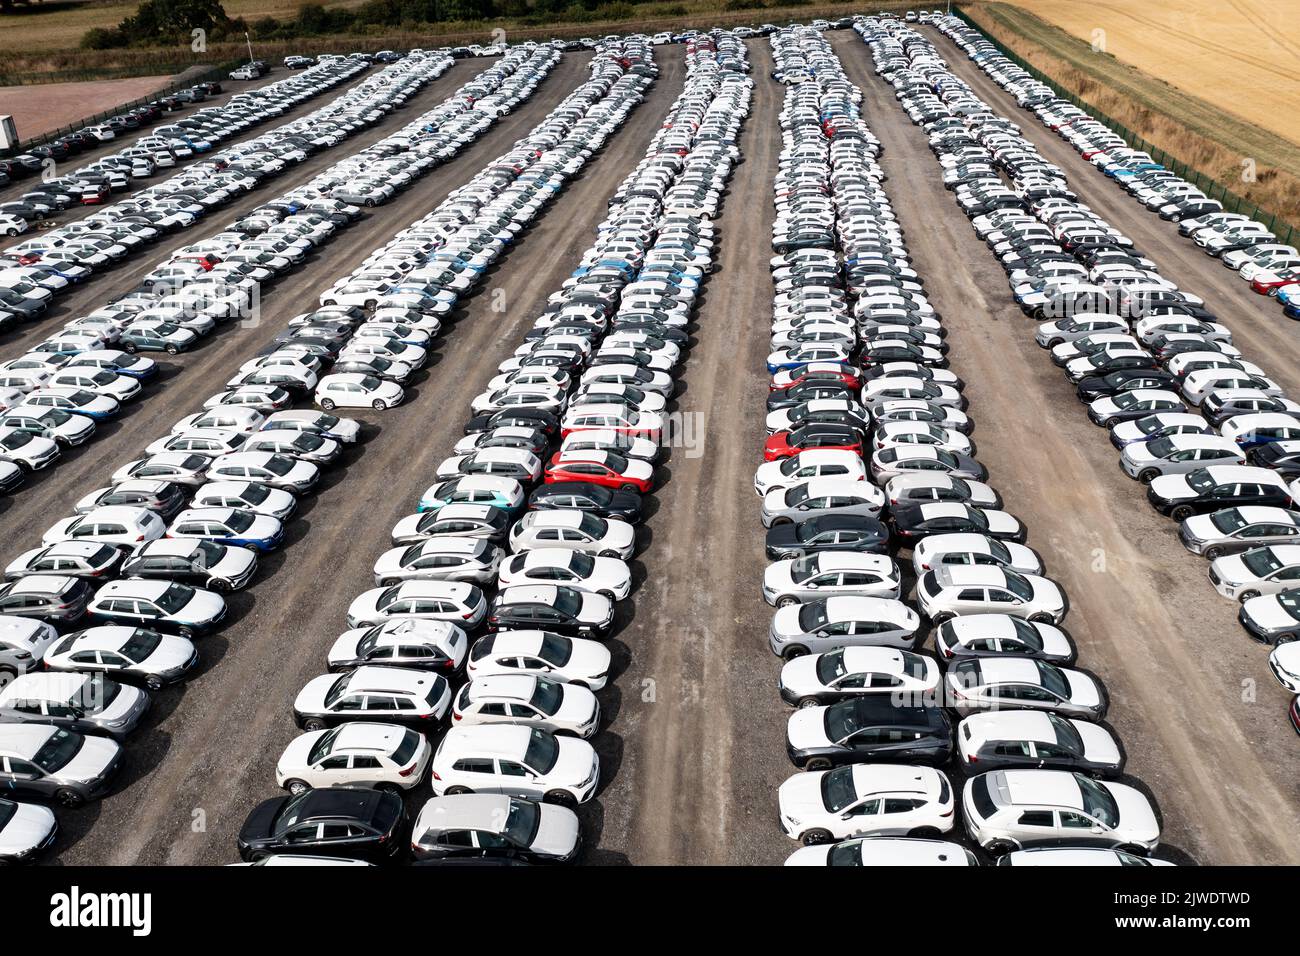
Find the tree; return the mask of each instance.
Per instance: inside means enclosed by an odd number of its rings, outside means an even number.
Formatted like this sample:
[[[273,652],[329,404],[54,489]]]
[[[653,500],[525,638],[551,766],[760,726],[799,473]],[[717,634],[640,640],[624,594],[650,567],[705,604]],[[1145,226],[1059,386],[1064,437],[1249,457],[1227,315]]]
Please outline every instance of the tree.
[[[129,41],[141,43],[172,43],[189,40],[193,29],[201,29],[211,32],[216,29],[226,27],[230,21],[219,0],[143,0],[134,15],[122,21],[119,28]]]

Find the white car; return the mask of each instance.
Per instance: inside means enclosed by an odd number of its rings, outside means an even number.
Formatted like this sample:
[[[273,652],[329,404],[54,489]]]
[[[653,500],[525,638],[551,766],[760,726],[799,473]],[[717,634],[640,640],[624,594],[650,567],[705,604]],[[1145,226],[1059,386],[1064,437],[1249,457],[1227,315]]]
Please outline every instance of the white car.
[[[1210,562],[1208,577],[1218,593],[1227,598],[1243,602],[1262,595],[1275,594],[1283,590],[1300,587],[1300,545],[1289,544],[1255,548],[1241,553],[1219,557]]]
[[[328,668],[334,673],[369,664],[375,664],[452,673],[460,669],[465,660],[469,645],[465,630],[450,621],[411,619],[388,621],[375,625],[347,630],[336,639],[327,654]]]
[[[958,565],[979,566],[990,566],[1009,569],[1022,574],[1041,575],[1044,569],[1041,558],[1031,548],[1015,542],[999,540],[980,533],[960,532],[929,535],[917,542],[913,549],[912,560],[917,579],[937,567]]]
[[[58,826],[54,812],[47,807],[31,803],[11,801],[0,797],[0,862],[11,863],[22,863],[32,860],[41,852],[53,845],[57,834]],[[0,229],[5,227],[4,219],[0,216]]]
[[[889,867],[912,866],[973,867],[980,864],[972,852],[955,843],[940,840],[899,837],[868,837],[843,841],[832,845],[815,845],[800,847],[785,860],[784,866],[810,866]]]
[[[219,481],[208,482],[199,486],[190,502],[191,508],[231,508],[271,517],[284,522],[297,508],[297,499],[289,492],[252,481]]]
[[[990,486],[982,482],[939,473],[916,472],[897,475],[888,481],[884,489],[888,506],[892,508],[901,505],[935,503],[962,503],[978,508],[1001,508],[1001,497]]]
[[[92,541],[105,544],[133,546],[162,538],[166,532],[166,525],[156,513],[145,509],[126,506],[107,506],[60,520],[50,527],[43,536],[43,544],[49,545],[64,541]]]
[[[590,512],[574,509],[527,511],[509,530],[510,549],[518,554],[533,549],[569,549],[608,558],[630,559],[636,547],[634,526],[620,519],[601,517]]]
[[[1271,671],[1282,686],[1293,693],[1300,693],[1300,642],[1294,641],[1278,644],[1269,657],[1269,666]]]
[[[110,625],[84,629],[61,639],[46,650],[43,660],[47,669],[55,671],[74,671],[103,674],[117,678],[142,682],[149,690],[158,691],[179,680],[199,662],[198,653],[192,641],[186,638],[128,626]]]
[[[433,750],[426,737],[412,729],[393,724],[356,721],[330,729],[307,732],[290,742],[277,763],[276,783],[294,796],[315,788],[346,787],[370,787],[395,791],[408,790],[422,784]]]
[[[826,477],[862,481],[867,479],[866,468],[860,456],[851,451],[831,449],[809,449],[787,458],[765,463],[758,468],[755,475],[754,487],[760,498],[775,490],[782,490],[792,485],[814,478]]]
[[[623,600],[629,596],[631,585],[631,574],[627,564],[620,558],[593,556],[575,549],[542,547],[517,553],[503,562],[498,571],[498,588],[534,584],[559,584],[579,590],[603,595],[611,601]]]
[[[998,613],[979,613],[952,618],[934,630],[935,648],[944,658],[996,656],[1021,656],[1065,664],[1073,663],[1077,653],[1064,631],[1050,624],[1026,621],[1013,615]]]
[[[1247,463],[1245,453],[1233,438],[1206,434],[1181,434],[1128,444],[1123,448],[1120,459],[1120,467],[1128,476],[1148,485],[1161,475],[1184,474],[1202,468],[1221,465],[1243,465]]]
[[[590,689],[541,676],[520,674],[474,677],[456,694],[452,707],[453,726],[504,724],[531,727],[555,733],[589,738],[597,731],[600,721],[600,705]]]
[[[930,839],[951,831],[954,822],[955,794],[947,776],[937,769],[920,766],[881,764],[855,764],[834,769],[796,774],[782,783],[778,791],[779,820],[786,835],[809,846],[859,836],[907,836]]]
[[[382,554],[374,565],[374,579],[377,586],[386,586],[414,579],[454,581],[465,581],[481,587],[495,583],[504,554],[500,548],[485,539],[450,535],[436,537],[390,549]]]
[[[254,452],[239,452],[220,456],[211,460],[206,473],[208,478],[215,481],[251,481],[294,494],[302,494],[314,487],[320,476],[320,469],[315,464],[272,453]]]
[[[54,464],[62,454],[55,439],[37,436],[21,429],[7,426],[0,426],[0,460],[12,462],[26,471],[36,471]]]
[[[828,551],[803,557],[778,561],[769,565],[763,574],[762,593],[767,604],[780,608],[818,598],[844,595],[885,598],[899,598],[901,583],[898,567],[890,556],[867,553]]]
[[[945,704],[961,714],[1012,709],[1044,710],[1092,721],[1104,719],[1109,701],[1105,689],[1097,680],[1085,672],[1039,660],[1014,657],[984,657],[963,659],[951,665],[945,673]]]
[[[1064,594],[1054,582],[1042,576],[1024,574],[1008,569],[986,565],[943,565],[925,573],[917,582],[916,593],[920,610],[937,625],[954,617],[976,613],[1007,613],[1035,622],[1058,624],[1068,610]]]
[[[1114,847],[1143,857],[1158,846],[1160,834],[1159,821],[1147,797],[1132,787],[1063,770],[997,770],[970,778],[963,793],[963,811],[967,830],[972,839],[991,854],[997,855],[1037,845],[1058,845],[1065,841],[1081,846]]]
[[[569,805],[586,802],[594,795],[599,779],[599,757],[590,743],[573,737],[559,736],[531,727],[480,725],[452,727],[444,736],[435,753],[431,771],[433,793],[439,796],[473,792],[499,793]]]
[[[811,707],[865,695],[894,694],[918,695],[931,693],[938,687],[941,675],[937,661],[925,655],[883,646],[852,646],[821,653],[802,656],[787,661],[782,668],[778,682],[778,690],[783,700],[798,707]]]
[[[819,653],[852,646],[910,649],[916,642],[916,634],[920,626],[920,617],[910,606],[896,599],[853,596],[839,596],[780,607],[772,617],[768,643],[774,653],[788,660],[810,653]]]
[[[1122,850],[1097,847],[1037,847],[1032,849],[1011,851],[998,859],[997,866],[1074,867],[1153,867],[1176,866],[1172,862],[1133,855]]]
[[[442,720],[450,706],[452,694],[449,682],[443,675],[418,669],[378,665],[366,665],[342,674],[325,674],[312,679],[304,686],[295,699],[293,709],[296,722],[304,731],[318,731],[337,725],[370,720],[398,721],[422,729]]]
[[[472,646],[466,666],[466,674],[471,678],[521,674],[544,676],[596,690],[607,684],[613,657],[608,648],[594,640],[568,637],[540,630],[501,631],[483,636]]]
[[[458,582],[409,580],[393,586],[373,588],[362,593],[349,606],[347,617],[349,627],[355,628],[378,624],[397,619],[408,620],[416,619],[464,622],[463,626],[473,630],[486,616],[487,602],[482,591],[474,585]]]
[[[380,379],[372,375],[348,372],[326,375],[320,381],[315,393],[315,403],[327,412],[339,407],[368,407],[380,411],[400,405],[405,396],[404,388],[396,383]]]

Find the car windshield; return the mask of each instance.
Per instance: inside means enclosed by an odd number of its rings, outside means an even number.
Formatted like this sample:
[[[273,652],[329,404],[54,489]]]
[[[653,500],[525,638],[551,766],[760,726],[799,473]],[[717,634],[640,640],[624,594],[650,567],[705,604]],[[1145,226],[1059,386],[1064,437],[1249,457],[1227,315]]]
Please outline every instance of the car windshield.
[[[559,744],[555,737],[550,734],[537,730],[531,730],[529,742],[524,755],[524,763],[538,773],[543,774],[550,772],[558,761],[559,751]]]
[[[135,663],[139,663],[147,659],[159,647],[163,637],[158,633],[147,629],[137,628],[119,650],[122,654]]]
[[[272,832],[278,835],[285,833],[300,821],[305,805],[312,797],[312,790],[307,790],[297,796],[290,797],[281,809],[272,826]]]
[[[1300,621],[1300,589],[1291,589],[1280,592],[1277,596],[1278,604],[1295,620]]]
[[[1050,713],[1046,715],[1054,731],[1057,744],[1071,753],[1080,757],[1084,756],[1084,745],[1081,737],[1077,730],[1071,722],[1055,714]]]
[[[332,752],[335,741],[341,732],[343,728],[334,728],[323,733],[309,753],[307,761],[309,765],[314,764]]]
[[[1119,825],[1119,811],[1116,802],[1110,793],[1099,782],[1075,773],[1074,777],[1080,789],[1084,811],[1107,826],[1113,828]]]
[[[1169,457],[1177,449],[1173,441],[1167,437],[1161,437],[1150,441],[1147,446],[1151,453],[1156,458],[1163,459]]]
[[[264,467],[275,475],[281,477],[286,475],[294,468],[294,460],[289,458],[278,455],[272,455],[264,462]]]
[[[798,618],[800,628],[804,633],[812,632],[826,623],[828,619],[825,602],[818,601],[802,605],[799,609]]]
[[[1243,517],[1240,511],[1236,509],[1226,509],[1209,515],[1211,522],[1215,529],[1224,534],[1233,534],[1246,526],[1247,522]]]
[[[163,593],[157,601],[158,606],[168,614],[175,614],[184,608],[193,594],[192,589],[184,585],[172,583]]]
[[[536,682],[535,689],[530,699],[530,703],[536,708],[548,716],[554,715],[559,709],[564,693],[560,684],[540,678]]]
[[[1052,664],[1038,661],[1036,663],[1041,685],[1061,698],[1066,699],[1070,698],[1070,691],[1069,684],[1063,672]]]
[[[538,653],[540,657],[553,666],[563,666],[569,661],[572,655],[573,645],[569,639],[555,634],[547,633],[543,636],[540,649]]]
[[[1016,633],[1016,638],[1024,647],[1040,651],[1044,645],[1040,634],[1034,626],[1018,618],[1010,618],[1011,622]]]
[[[33,756],[32,761],[48,774],[53,774],[68,764],[83,747],[84,737],[58,728],[52,734]]]
[[[262,503],[269,497],[270,489],[259,484],[251,483],[243,487],[239,497],[246,503],[252,505],[257,505]]]
[[[524,847],[531,846],[539,830],[541,813],[539,804],[529,801],[511,799],[502,834],[515,845]]]
[[[844,650],[836,650],[823,654],[818,658],[816,670],[820,683],[829,684],[847,672],[844,663]]]
[[[583,601],[580,592],[566,588],[557,588],[553,604],[555,608],[568,617],[573,618],[577,617],[581,609]]]
[[[835,845],[830,849],[827,859],[827,865],[832,867],[841,866],[862,866],[861,841],[846,841]]]
[[[824,805],[828,812],[837,813],[856,801],[858,796],[854,783],[852,766],[843,766],[827,772],[822,778],[821,788]]]
[[[1004,572],[1005,578],[1005,587],[1023,601],[1029,601],[1033,596],[1033,589],[1029,582],[1019,574],[1009,571]]]
[[[594,570],[595,563],[595,559],[586,553],[574,550],[570,552],[568,562],[569,569],[583,578],[587,578],[591,576]]]
[[[1258,578],[1266,578],[1278,570],[1283,566],[1271,548],[1260,548],[1242,554],[1242,561],[1251,572]]]
[[[860,716],[858,705],[863,702],[857,701],[844,701],[828,707],[825,712],[824,723],[827,736],[831,741],[841,741],[868,725]]]
[[[1203,494],[1211,490],[1215,487],[1215,482],[1207,469],[1199,469],[1188,473],[1184,478],[1189,487],[1199,494]]]
[[[793,561],[790,568],[791,579],[797,582],[803,582],[819,571],[819,558],[816,554],[800,558]]]
[[[579,522],[579,529],[591,538],[599,540],[604,537],[608,529],[608,522],[604,519],[589,512],[584,512]]]

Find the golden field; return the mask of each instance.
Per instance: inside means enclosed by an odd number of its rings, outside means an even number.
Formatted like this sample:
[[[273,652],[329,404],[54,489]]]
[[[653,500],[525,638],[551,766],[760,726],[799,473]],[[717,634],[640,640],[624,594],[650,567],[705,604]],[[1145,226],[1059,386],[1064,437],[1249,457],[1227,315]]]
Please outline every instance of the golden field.
[[[1104,40],[1105,53],[1286,138],[1300,143],[1300,129],[1295,120],[1300,113],[1300,0],[1010,0],[1016,6],[1024,8],[1086,41]]]

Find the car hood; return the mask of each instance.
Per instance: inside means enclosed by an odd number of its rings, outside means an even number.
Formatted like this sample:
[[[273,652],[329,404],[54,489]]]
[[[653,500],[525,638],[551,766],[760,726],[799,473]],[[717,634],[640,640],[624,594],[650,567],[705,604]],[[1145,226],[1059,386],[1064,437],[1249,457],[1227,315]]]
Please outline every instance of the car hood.
[[[46,807],[30,804],[20,804],[17,811],[0,833],[0,855],[11,855],[21,851],[30,850],[44,839],[56,824],[54,813]]]
[[[1084,744],[1084,755],[1086,759],[1097,763],[1117,765],[1121,762],[1122,756],[1111,734],[1101,726],[1083,721],[1077,721],[1073,724]]]
[[[121,754],[121,746],[116,742],[106,738],[91,735],[87,735],[81,748],[69,763],[58,771],[57,776],[68,780],[89,781],[103,775],[108,768]]]
[[[248,816],[241,827],[238,838],[239,842],[245,844],[256,843],[267,840],[272,835],[272,827],[277,816],[287,798],[282,797],[267,800],[259,804]]]
[[[549,856],[564,857],[572,853],[579,839],[580,833],[579,820],[576,814],[567,808],[544,804],[540,804],[539,826],[531,847],[535,851]]]
[[[1119,821],[1117,829],[1122,832],[1126,841],[1149,844],[1159,839],[1160,826],[1150,803],[1140,791],[1126,785],[1110,784],[1107,788],[1111,793],[1119,809]]]
[[[1262,628],[1269,630],[1300,630],[1300,624],[1278,602],[1276,595],[1265,595],[1247,600],[1242,604],[1242,613]]]
[[[796,749],[804,749],[830,746],[830,742],[826,734],[824,720],[825,709],[820,707],[798,709],[788,718],[787,735],[790,746]]]
[[[824,815],[826,811],[821,792],[821,781],[824,774],[820,772],[794,774],[781,784],[778,790],[779,813],[784,817],[791,817],[802,822],[816,815]]]
[[[1157,496],[1166,500],[1171,500],[1192,498],[1197,497],[1183,475],[1158,476],[1150,483],[1150,491]]]

